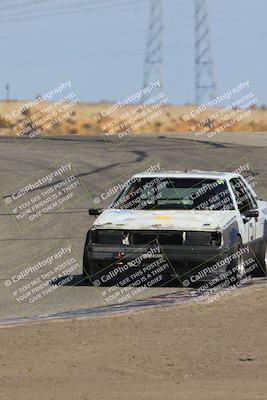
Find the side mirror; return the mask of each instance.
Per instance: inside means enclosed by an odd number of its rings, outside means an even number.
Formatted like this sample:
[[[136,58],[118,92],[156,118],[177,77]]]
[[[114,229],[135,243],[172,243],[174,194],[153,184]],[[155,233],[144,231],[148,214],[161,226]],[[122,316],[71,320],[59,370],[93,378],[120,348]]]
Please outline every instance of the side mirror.
[[[249,210],[245,212],[244,215],[245,217],[250,218],[258,218],[259,216],[259,211],[257,210]]]
[[[103,209],[89,209],[89,215],[98,216],[102,213]]]

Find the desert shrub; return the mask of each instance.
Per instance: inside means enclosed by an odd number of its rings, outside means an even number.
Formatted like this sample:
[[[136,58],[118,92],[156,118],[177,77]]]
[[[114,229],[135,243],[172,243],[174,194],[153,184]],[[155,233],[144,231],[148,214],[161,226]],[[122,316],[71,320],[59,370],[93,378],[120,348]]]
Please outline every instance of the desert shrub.
[[[6,128],[10,125],[9,124],[5,119],[0,116],[0,128]]]

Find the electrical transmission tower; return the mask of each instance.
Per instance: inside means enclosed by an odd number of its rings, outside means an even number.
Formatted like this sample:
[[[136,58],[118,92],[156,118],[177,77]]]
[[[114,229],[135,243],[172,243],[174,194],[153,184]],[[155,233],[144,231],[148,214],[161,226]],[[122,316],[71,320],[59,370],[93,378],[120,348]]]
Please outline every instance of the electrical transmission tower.
[[[10,97],[10,87],[9,83],[7,83],[5,89],[6,87],[6,100],[9,101]]]
[[[150,18],[146,48],[145,63],[144,78],[143,85],[143,89],[153,82],[158,81],[160,82],[160,87],[158,90],[158,92],[162,91],[162,77],[163,55],[163,42],[162,38],[163,34],[163,11],[162,0],[151,0]],[[141,101],[146,101],[148,97],[144,94]],[[155,93],[153,90],[153,96]]]
[[[195,100],[197,104],[200,104],[215,97],[216,97],[216,85],[214,75],[214,66],[212,57],[210,37],[210,33],[206,0],[195,0]]]

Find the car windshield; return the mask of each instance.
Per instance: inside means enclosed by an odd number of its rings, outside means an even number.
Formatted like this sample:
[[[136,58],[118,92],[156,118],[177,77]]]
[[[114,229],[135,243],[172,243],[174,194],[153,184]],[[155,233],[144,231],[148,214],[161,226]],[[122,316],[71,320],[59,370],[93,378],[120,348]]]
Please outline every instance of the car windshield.
[[[134,178],[130,184],[120,193],[111,206],[111,208],[137,210],[228,210],[234,210],[232,198],[228,189],[227,182],[223,179],[179,178],[168,178],[158,177],[154,178]]]

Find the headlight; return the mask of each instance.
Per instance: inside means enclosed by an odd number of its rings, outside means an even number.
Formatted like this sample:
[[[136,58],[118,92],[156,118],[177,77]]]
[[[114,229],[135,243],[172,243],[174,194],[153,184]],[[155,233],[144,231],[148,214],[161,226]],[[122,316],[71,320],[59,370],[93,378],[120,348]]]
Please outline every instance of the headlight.
[[[93,229],[91,229],[89,235],[89,244],[94,243],[98,242],[97,241],[98,233],[99,232]]]
[[[219,246],[217,247],[221,246],[222,240],[222,234],[219,232],[212,232],[210,235],[210,244],[212,245]]]
[[[122,244],[123,242],[124,234],[122,231],[114,230],[92,230],[91,233],[91,243],[106,244]]]
[[[185,245],[194,246],[211,246],[209,245],[220,246],[221,244],[221,233],[219,232],[186,232],[186,236]]]

